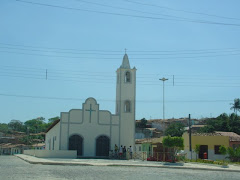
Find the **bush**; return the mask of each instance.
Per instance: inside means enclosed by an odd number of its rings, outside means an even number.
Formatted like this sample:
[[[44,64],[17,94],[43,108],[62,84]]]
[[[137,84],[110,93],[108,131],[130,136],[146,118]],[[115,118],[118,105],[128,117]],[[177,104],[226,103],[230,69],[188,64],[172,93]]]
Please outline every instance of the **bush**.
[[[240,147],[236,148],[236,149],[231,148],[233,147],[229,147],[227,150],[227,154],[229,155],[228,159],[229,157],[230,161],[235,162],[240,162]]]

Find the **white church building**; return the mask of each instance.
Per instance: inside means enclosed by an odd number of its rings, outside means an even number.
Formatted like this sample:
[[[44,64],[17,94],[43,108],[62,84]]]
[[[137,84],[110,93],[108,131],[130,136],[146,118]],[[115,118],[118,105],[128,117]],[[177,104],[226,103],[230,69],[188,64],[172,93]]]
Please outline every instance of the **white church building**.
[[[116,111],[114,115],[109,110],[102,110],[96,99],[91,97],[85,100],[85,101],[82,105],[82,109],[72,109],[67,112],[61,112],[60,116],[60,120],[54,122],[54,124],[47,130],[45,143],[46,145],[45,150],[77,150],[77,155],[81,157],[93,157],[108,156],[110,150],[114,150],[115,143],[119,147],[122,145],[127,147],[131,146],[134,147],[135,143],[135,112],[136,90],[136,69],[135,67],[131,69],[127,53],[123,58],[122,65],[116,70]]]

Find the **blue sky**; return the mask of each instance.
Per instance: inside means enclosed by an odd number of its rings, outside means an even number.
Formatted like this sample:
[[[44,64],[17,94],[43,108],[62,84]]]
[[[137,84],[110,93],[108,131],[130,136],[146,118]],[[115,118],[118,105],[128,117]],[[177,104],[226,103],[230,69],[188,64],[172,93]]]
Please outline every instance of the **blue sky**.
[[[94,97],[100,104],[100,109],[106,109],[115,114],[116,80],[116,70],[121,64],[126,47],[131,66],[137,67],[137,88],[136,115],[137,119],[145,118],[150,119],[162,118],[162,82],[158,79],[164,77],[169,79],[165,84],[165,118],[173,118],[187,117],[190,113],[193,118],[214,117],[224,112],[231,113],[230,104],[235,98],[239,98],[240,80],[239,68],[240,46],[240,2],[236,0],[209,1],[171,0],[117,0],[113,1],[107,0],[19,0],[1,0],[0,5],[0,95],[1,123],[6,123],[13,119],[24,121],[41,116],[47,119],[76,108],[81,108],[84,101],[89,97]],[[48,72],[48,77],[46,81],[46,68]]]

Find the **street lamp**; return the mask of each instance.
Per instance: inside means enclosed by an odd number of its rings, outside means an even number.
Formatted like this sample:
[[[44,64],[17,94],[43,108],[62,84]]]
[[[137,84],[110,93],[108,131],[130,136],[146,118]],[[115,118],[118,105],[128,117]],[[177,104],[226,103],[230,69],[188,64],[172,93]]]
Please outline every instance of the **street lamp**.
[[[164,127],[163,130],[165,130],[165,126],[164,121],[165,117],[165,113],[164,100],[164,82],[168,80],[169,79],[167,79],[163,77],[164,78],[158,80],[164,81],[163,82],[163,123]]]

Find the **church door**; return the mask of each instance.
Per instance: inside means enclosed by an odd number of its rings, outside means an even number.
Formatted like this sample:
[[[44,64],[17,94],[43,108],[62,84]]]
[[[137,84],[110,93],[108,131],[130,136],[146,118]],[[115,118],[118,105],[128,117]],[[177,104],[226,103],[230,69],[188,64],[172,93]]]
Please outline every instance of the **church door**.
[[[78,156],[82,156],[83,155],[82,151],[83,147],[83,138],[81,136],[77,135],[72,135],[69,139],[69,150],[77,150],[77,154]]]
[[[109,152],[110,140],[107,136],[99,136],[96,141],[96,156],[109,156]]]

